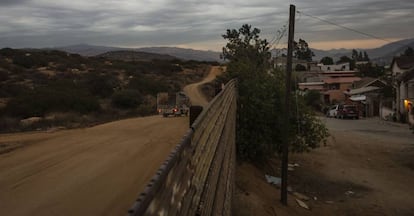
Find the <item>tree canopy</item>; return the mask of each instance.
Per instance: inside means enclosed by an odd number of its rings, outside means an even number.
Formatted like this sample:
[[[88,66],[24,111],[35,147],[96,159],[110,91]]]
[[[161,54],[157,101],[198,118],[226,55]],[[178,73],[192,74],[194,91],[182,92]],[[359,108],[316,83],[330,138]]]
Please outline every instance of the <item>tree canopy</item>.
[[[272,69],[270,62],[271,55],[269,51],[269,44],[266,39],[261,39],[259,35],[260,30],[249,25],[245,24],[239,29],[228,29],[222,37],[228,41],[223,49],[222,58],[229,60],[226,73],[222,76],[218,78],[220,82],[225,82],[234,78],[238,78],[238,111],[236,140],[238,157],[243,160],[263,160],[273,156],[275,153],[279,152],[282,141],[283,116],[283,100],[285,92],[284,75],[281,70]],[[328,134],[327,130],[321,122],[315,118],[305,105],[302,98],[300,101],[292,101],[291,107],[298,105],[298,109],[290,110],[289,112],[301,111],[300,113],[292,114],[290,136],[292,141],[291,150],[297,152],[306,151],[312,148],[318,147],[321,142],[325,140]],[[302,130],[298,130],[298,122],[300,122]]]
[[[414,56],[414,51],[412,47],[407,47],[407,49],[405,49],[404,54],[403,52],[402,56]]]
[[[320,61],[320,63],[324,64],[325,65],[333,65],[334,63],[333,59],[331,57],[325,56],[327,57],[323,57]]]
[[[305,40],[301,39],[300,38],[298,42],[295,41],[294,44],[294,57],[300,60],[311,61],[312,61],[312,57],[315,56],[314,54],[309,47],[307,42]]]
[[[366,51],[363,52],[361,51],[358,52],[357,50],[353,49],[352,52],[351,56],[352,60],[357,61],[368,61],[370,60]]]

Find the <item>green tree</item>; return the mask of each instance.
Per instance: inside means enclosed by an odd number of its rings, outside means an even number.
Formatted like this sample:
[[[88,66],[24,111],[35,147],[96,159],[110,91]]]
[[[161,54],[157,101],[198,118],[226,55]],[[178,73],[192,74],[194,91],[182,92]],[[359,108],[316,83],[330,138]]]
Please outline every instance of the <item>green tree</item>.
[[[362,60],[365,61],[370,61],[370,59],[366,51],[364,51],[364,56]]]
[[[222,37],[228,41],[223,50],[222,57],[228,61],[227,68],[227,72],[219,79],[224,82],[234,78],[238,78],[238,87],[239,95],[238,106],[237,135],[236,137],[238,157],[243,160],[263,160],[273,156],[275,152],[279,152],[282,141],[283,116],[282,110],[284,95],[284,74],[278,70],[272,70],[270,64],[270,55],[268,42],[259,37],[260,30],[249,25],[245,24],[239,29],[228,30]],[[296,115],[292,115],[290,124],[292,129],[289,135],[292,141],[291,151],[305,151],[318,146],[321,141],[325,140],[327,134],[327,130],[320,121],[316,119],[306,107],[303,102],[297,102],[293,101],[291,106],[296,108],[295,104],[299,104],[298,109],[302,111]],[[299,126],[303,130],[298,130]],[[307,131],[311,131],[309,135]]]
[[[301,64],[297,64],[295,67],[295,71],[306,71],[307,70],[306,66],[305,66]]]
[[[304,96],[305,103],[306,105],[311,107],[317,110],[320,110],[321,108],[321,93],[319,91],[315,90],[308,90]]]
[[[312,56],[313,58],[314,54],[309,47],[307,42],[305,40],[301,39],[299,39],[299,42],[294,41],[294,57],[300,60],[312,61]]]
[[[363,59],[363,55],[361,51],[360,51],[358,55],[357,61],[362,61]]]
[[[355,67],[355,60],[352,59],[347,56],[341,56],[339,60],[336,62],[337,64],[346,63],[350,63],[350,68],[352,71]]]
[[[408,47],[404,52],[402,55],[403,56],[414,56],[414,51],[412,47]]]
[[[358,51],[354,49],[353,48],[351,56],[352,60],[357,61],[358,61]]]
[[[331,57],[325,56],[327,57],[323,57],[320,61],[320,63],[324,64],[325,65],[333,65],[334,63],[333,59]]]
[[[370,63],[366,63],[368,64],[357,65],[359,66],[357,67],[361,76],[364,77],[371,77],[378,78],[384,75],[385,75],[385,71],[384,67],[378,66],[374,66]]]

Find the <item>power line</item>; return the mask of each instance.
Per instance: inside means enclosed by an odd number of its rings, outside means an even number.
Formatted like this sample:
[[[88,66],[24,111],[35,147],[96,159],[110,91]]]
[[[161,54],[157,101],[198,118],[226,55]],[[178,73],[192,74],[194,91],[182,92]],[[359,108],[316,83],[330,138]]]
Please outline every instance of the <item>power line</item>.
[[[320,18],[319,17],[308,14],[302,11],[297,10],[297,13],[302,14],[311,18],[327,23],[353,32],[369,37],[379,40],[381,40],[390,43],[394,43],[398,44],[402,46],[407,46],[409,45],[405,44],[398,42],[393,41],[383,38],[376,36],[375,35],[360,31],[343,25],[335,23],[331,21]]]
[[[279,29],[278,29],[276,33],[270,42],[269,41],[270,47],[272,47],[276,45],[277,47],[279,44],[281,39],[285,37],[287,32],[287,26],[289,21],[286,21],[288,22],[284,25]]]

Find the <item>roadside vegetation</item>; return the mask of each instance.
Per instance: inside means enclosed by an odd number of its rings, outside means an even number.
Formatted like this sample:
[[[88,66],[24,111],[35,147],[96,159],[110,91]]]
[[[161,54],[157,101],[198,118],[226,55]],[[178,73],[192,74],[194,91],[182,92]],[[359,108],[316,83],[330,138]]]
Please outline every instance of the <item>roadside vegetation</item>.
[[[210,65],[218,63],[187,61],[183,61],[173,58],[167,61],[162,59],[125,61],[118,59],[112,59],[101,57],[85,57],[60,51],[50,50],[25,50],[5,48],[0,50],[0,132],[12,132],[30,130],[40,130],[61,127],[67,128],[85,126],[117,119],[135,116],[142,116],[156,114],[156,93],[163,91],[169,91],[173,92],[181,90],[184,85],[200,80],[208,71]]]
[[[269,50],[270,46],[268,42],[259,36],[260,30],[251,26],[246,24],[239,29],[230,29],[222,36],[228,41],[223,50],[222,57],[228,61],[227,68],[227,72],[222,76],[218,78],[216,82],[221,83],[236,78],[238,81],[239,97],[237,131],[237,151],[239,159],[247,161],[264,161],[271,158],[280,153],[283,135],[281,130],[286,126],[283,122],[283,116],[287,114],[283,110],[283,104],[285,92],[285,74],[279,69],[274,69],[270,63],[271,57]],[[297,95],[292,90],[287,93],[292,95],[291,110],[289,110],[290,118],[289,128],[290,148],[291,152],[305,152],[317,147],[324,143],[329,135],[325,126],[315,115],[309,103],[303,96]],[[312,54],[307,46],[306,41],[300,40],[294,55],[308,57]]]

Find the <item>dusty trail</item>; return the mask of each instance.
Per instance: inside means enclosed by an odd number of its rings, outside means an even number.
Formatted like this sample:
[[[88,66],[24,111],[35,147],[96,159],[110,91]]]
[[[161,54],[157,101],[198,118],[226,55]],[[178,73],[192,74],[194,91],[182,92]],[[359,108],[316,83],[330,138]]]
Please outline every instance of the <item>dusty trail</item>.
[[[200,86],[206,83],[210,82],[214,80],[216,76],[222,74],[224,69],[221,67],[212,67],[210,72],[208,76],[202,81],[198,83],[191,84],[187,86],[184,88],[184,92],[190,97],[192,105],[207,106],[208,102],[206,98],[199,89]]]
[[[149,116],[151,117],[129,119],[108,123],[90,128],[59,131],[53,133],[41,132],[0,135],[0,144],[14,144],[22,147],[7,153],[0,154],[0,215],[54,215],[124,215],[135,199],[174,147],[180,140],[188,128],[188,118],[163,118],[159,116]],[[218,68],[213,68],[209,76],[202,83],[185,88],[191,100],[205,102],[198,90],[198,85],[211,80],[218,72]]]

